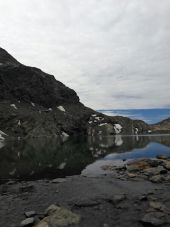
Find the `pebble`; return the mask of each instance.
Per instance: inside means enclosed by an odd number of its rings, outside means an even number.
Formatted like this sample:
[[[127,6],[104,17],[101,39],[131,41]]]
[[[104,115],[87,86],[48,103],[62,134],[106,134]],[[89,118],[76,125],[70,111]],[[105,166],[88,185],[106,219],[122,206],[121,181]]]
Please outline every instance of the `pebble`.
[[[66,179],[64,178],[57,178],[51,181],[53,183],[62,183],[66,181]]]
[[[36,212],[34,211],[29,211],[24,213],[27,218],[32,217],[36,215]]]
[[[34,224],[35,220],[33,217],[29,217],[31,218],[28,218],[22,221],[21,224],[22,227],[24,226],[28,226],[29,225]]]
[[[150,224],[153,226],[159,226],[164,224],[165,222],[164,218],[163,220],[164,214],[160,212],[152,212],[145,214],[141,221],[143,222],[141,223]]]

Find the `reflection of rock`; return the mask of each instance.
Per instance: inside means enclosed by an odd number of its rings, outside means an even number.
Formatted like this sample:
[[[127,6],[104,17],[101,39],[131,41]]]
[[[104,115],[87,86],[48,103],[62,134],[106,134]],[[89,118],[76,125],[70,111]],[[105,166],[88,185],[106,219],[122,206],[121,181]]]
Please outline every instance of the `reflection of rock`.
[[[62,139],[57,138],[44,138],[15,141],[9,141],[5,146],[0,149],[0,178],[3,179],[13,178],[22,179],[39,179],[48,177],[53,178],[59,177],[63,177],[67,175],[73,175],[80,174],[82,169],[87,165],[95,160],[95,159],[91,151],[89,151],[87,141],[82,138],[76,138],[68,140],[66,143],[63,143]]]
[[[65,168],[66,164],[66,162],[61,163],[58,167],[58,169],[62,169],[61,170]]]
[[[0,149],[4,147],[5,146],[5,142],[1,140],[0,141]]]
[[[5,146],[0,149],[0,178],[6,179],[11,178],[26,179],[24,178],[33,179],[37,179],[49,177],[51,178],[62,177],[69,175],[73,175],[80,174],[82,170],[88,165],[94,162],[98,158],[104,157],[111,153],[114,155],[114,153],[120,156],[125,152],[131,151],[135,148],[143,148],[152,141],[157,142],[168,145],[169,143],[169,137],[143,136],[139,136],[137,141],[135,136],[131,137],[123,136],[119,135],[113,136],[95,136],[86,138],[82,137],[69,138],[65,144],[61,138],[46,138],[32,139],[16,141],[9,141]]]
[[[115,138],[115,145],[117,146],[121,146],[123,143],[122,136],[120,135],[116,135]]]
[[[8,135],[7,134],[0,130],[0,142],[4,140],[6,139],[4,138]]]

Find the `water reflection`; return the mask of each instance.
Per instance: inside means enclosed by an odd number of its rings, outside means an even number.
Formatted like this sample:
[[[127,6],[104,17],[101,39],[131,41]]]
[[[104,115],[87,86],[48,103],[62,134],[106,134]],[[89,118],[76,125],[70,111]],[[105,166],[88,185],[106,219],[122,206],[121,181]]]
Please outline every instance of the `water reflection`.
[[[170,136],[124,136],[118,135],[116,136],[104,137],[72,138],[65,142],[56,138],[44,138],[15,141],[9,141],[6,145],[0,142],[0,180],[15,178],[22,180],[32,179],[51,178],[62,177],[70,175],[79,174],[88,165],[95,162],[96,159],[105,160],[109,160],[128,159],[142,157],[153,157],[159,154],[170,154]]]

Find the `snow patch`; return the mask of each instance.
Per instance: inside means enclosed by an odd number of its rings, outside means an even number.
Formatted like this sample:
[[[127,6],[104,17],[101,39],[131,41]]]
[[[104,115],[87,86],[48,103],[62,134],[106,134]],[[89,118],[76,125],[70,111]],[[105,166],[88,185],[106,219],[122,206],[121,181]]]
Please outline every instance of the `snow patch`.
[[[8,136],[7,135],[7,134],[0,130],[0,135]]]
[[[6,140],[5,139],[5,137],[3,137],[8,135],[6,134],[2,131],[0,129],[0,141]]]
[[[92,124],[92,121],[87,122],[90,124]]]
[[[21,126],[21,121],[19,119],[18,124],[18,126]]]
[[[123,127],[119,124],[114,124],[114,129],[116,134],[119,134],[121,132],[122,128]]]
[[[9,175],[13,176],[16,172],[16,168],[14,168],[10,173],[9,171]]]
[[[65,110],[63,106],[58,106],[57,108],[61,111],[65,112]]]
[[[35,106],[35,105],[32,101],[31,104],[34,108]]]
[[[0,133],[0,141],[5,140],[5,139]]]
[[[52,108],[49,108],[48,111],[52,111]]]
[[[65,168],[66,164],[66,162],[61,163],[58,167],[58,169],[62,170],[63,169]]]
[[[102,123],[98,125],[101,126],[99,127],[109,124],[107,123]]]
[[[102,148],[109,148],[109,145],[107,144],[102,144],[102,143],[98,145]]]
[[[93,117],[94,117],[98,116],[95,114],[90,115]]]
[[[14,109],[18,109],[15,104],[11,104],[10,106],[14,108]]]
[[[138,128],[135,128],[135,134],[138,134],[139,130]]]
[[[92,151],[95,149],[92,147],[90,147],[89,150]]]
[[[65,137],[69,137],[69,136],[66,132],[62,132],[62,136]]]

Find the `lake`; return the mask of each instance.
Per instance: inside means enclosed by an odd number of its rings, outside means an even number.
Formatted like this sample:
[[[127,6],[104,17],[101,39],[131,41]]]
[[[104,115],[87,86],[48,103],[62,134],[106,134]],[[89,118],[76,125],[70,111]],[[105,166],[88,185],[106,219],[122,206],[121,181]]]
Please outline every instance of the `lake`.
[[[132,159],[142,158],[146,158],[148,157],[153,158],[161,154],[170,155],[170,135],[161,135],[139,136],[126,136],[116,135],[118,136],[102,137],[90,137],[86,138],[84,137],[78,138],[80,137],[69,139],[65,142],[56,138],[43,138],[24,140],[16,140],[5,142],[7,143],[0,142],[0,183],[10,179],[25,180],[32,180],[48,178],[52,179],[54,178],[82,174],[86,175],[90,174],[94,175],[102,173],[101,170],[101,166],[107,164],[121,162]]]

